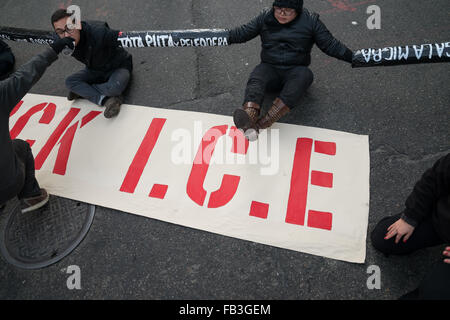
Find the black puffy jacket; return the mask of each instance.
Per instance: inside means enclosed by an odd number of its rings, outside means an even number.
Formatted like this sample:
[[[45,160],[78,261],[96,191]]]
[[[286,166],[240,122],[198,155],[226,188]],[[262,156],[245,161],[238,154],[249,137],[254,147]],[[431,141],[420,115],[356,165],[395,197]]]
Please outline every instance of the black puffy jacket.
[[[262,43],[261,61],[265,63],[288,66],[293,65],[298,65],[309,66],[311,62],[311,49],[315,43],[324,53],[335,58],[351,63],[353,54],[352,51],[339,41],[335,39],[320,19],[318,14],[312,13],[305,9],[292,21],[287,24],[280,24],[276,19],[274,15],[273,9],[264,9],[262,13],[248,23],[229,31],[229,43],[242,43],[250,40],[260,35]]]
[[[126,50],[119,46],[118,38],[119,34],[119,31],[110,29],[106,22],[89,21],[88,22],[82,21],[81,39],[72,56],[84,64],[89,69],[106,72],[112,71],[119,68],[125,68],[132,72],[132,56]]]

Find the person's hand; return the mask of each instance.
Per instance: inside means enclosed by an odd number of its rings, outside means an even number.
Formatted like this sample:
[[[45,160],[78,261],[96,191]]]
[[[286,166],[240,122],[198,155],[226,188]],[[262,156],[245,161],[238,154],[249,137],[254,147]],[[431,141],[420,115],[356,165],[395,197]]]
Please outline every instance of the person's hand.
[[[450,247],[446,247],[443,253],[444,256],[449,257],[446,259],[444,259],[444,262],[448,264],[450,264]]]
[[[397,245],[402,237],[403,237],[403,242],[405,242],[409,239],[413,232],[415,228],[407,223],[403,219],[399,219],[399,220],[390,226],[387,230],[388,231],[384,239],[387,240],[395,236],[396,236],[395,241]]]
[[[69,37],[65,37],[57,40],[51,44],[50,43],[50,47],[54,50],[56,54],[60,54],[61,52],[66,46],[70,48],[70,49],[74,49],[74,45],[75,41],[73,38]]]

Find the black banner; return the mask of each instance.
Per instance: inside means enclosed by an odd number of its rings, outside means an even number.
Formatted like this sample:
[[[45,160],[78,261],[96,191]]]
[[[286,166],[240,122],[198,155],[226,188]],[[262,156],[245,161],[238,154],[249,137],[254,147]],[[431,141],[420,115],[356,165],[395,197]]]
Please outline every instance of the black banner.
[[[142,31],[120,32],[118,39],[121,46],[125,48],[163,47],[200,47],[229,46],[228,31],[224,29],[193,29],[195,30],[163,31]],[[37,44],[52,44],[56,36],[54,32],[37,30],[26,29],[7,27],[0,27],[0,39],[15,41],[22,41]]]
[[[19,41],[32,43],[37,44],[50,44],[54,42],[55,33],[49,31],[35,30],[18,28],[8,27],[0,27],[0,39],[14,41]]]
[[[118,39],[120,42],[122,47],[126,48],[135,47],[133,48],[154,47],[204,47],[208,46],[212,47],[217,46],[229,46],[228,31],[223,29],[197,29],[195,30],[163,31],[143,31],[121,32]]]
[[[380,49],[373,49],[371,48],[358,50],[354,55],[352,63],[353,68],[365,67],[386,66],[429,63],[450,62],[450,42],[442,42],[444,43],[424,44],[418,45],[400,46],[388,47]]]

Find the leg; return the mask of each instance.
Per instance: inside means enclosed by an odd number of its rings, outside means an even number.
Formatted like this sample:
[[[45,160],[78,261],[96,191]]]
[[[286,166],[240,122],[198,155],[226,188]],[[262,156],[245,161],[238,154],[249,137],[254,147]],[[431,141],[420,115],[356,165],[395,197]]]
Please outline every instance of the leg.
[[[17,139],[13,141],[13,147],[19,163],[24,173],[24,181],[23,186],[17,196],[22,200],[22,212],[24,213],[36,210],[44,206],[49,201],[49,195],[45,189],[41,189],[35,177],[35,173],[34,158],[30,147],[27,142]]]
[[[383,218],[371,233],[371,240],[372,244],[376,249],[385,254],[406,255],[421,249],[438,245],[445,243],[438,235],[434,229],[432,219],[425,220],[415,228],[413,233],[406,243],[400,241],[397,245],[395,242],[395,237],[388,240],[384,240],[388,227],[397,221],[401,216],[401,214],[395,216]]]
[[[273,106],[269,110],[265,116],[258,121],[258,129],[265,129],[270,127],[288,113],[291,109],[295,107],[300,99],[313,82],[313,73],[308,67],[298,66],[285,71],[281,71],[283,74],[283,87],[279,97],[273,102]]]
[[[16,139],[13,142],[13,148],[16,155],[19,160],[24,166],[25,179],[24,184],[21,190],[18,195],[19,199],[27,198],[32,197],[39,195],[41,190],[39,185],[35,177],[35,169],[34,158],[30,147],[28,143],[22,140]]]
[[[233,117],[236,127],[246,133],[246,137],[250,140],[255,140],[257,137],[256,123],[260,113],[260,107],[264,99],[264,95],[267,85],[271,82],[281,81],[280,80],[276,72],[275,68],[267,64],[262,63],[257,66],[251,74],[247,84],[243,108],[235,110]]]
[[[69,90],[77,95],[86,99],[98,105],[102,105],[103,99],[106,97],[99,91],[91,84],[105,81],[105,76],[103,73],[92,71],[93,70],[84,69],[70,76],[66,80],[66,86]]]
[[[313,82],[314,76],[311,70],[307,67],[302,66],[298,66],[290,69],[285,75],[284,79],[283,88],[280,94],[279,98],[291,109],[295,108],[301,98],[306,92]]]
[[[107,97],[113,97],[120,96],[127,87],[130,79],[130,72],[126,69],[122,68],[114,71],[108,78],[107,82],[99,84],[93,84],[92,86],[99,92],[103,95]]]
[[[130,72],[126,69],[122,68],[114,71],[110,76],[107,82],[100,84],[93,85],[97,90],[103,94],[101,95],[107,98],[104,101],[105,110],[104,115],[107,118],[113,118],[119,114],[121,105],[123,101],[122,93],[126,90],[130,80]]]
[[[425,277],[418,288],[415,290],[406,294],[399,299],[401,300],[450,300],[450,264],[445,263],[442,261],[437,264]]]

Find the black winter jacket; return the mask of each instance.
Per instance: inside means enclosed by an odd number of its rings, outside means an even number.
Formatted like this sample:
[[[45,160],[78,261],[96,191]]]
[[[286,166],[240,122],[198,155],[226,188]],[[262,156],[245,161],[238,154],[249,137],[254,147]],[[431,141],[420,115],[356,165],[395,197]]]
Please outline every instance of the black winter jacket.
[[[433,225],[439,236],[445,241],[450,243],[450,153],[437,161],[432,168],[428,169],[414,187],[413,191],[407,199],[405,204],[406,208],[401,218],[412,226],[416,227],[423,221],[427,219],[432,219]]]
[[[287,24],[280,24],[276,19],[274,15],[273,9],[264,9],[262,13],[245,25],[235,28],[229,31],[229,39],[230,43],[242,43],[250,40],[260,35],[262,43],[262,47],[261,58],[262,62],[276,65],[291,66],[296,65],[309,66],[311,62],[311,49],[315,43],[322,51],[328,55],[347,62],[352,63],[353,52],[332,36],[332,35],[321,21],[318,14],[312,13],[305,9],[292,21]]]
[[[9,131],[9,116],[12,110],[20,101],[41,77],[45,71],[58,57],[56,53],[51,48],[47,48],[44,52],[33,57],[29,62],[22,66],[6,80],[0,82],[0,205],[17,195],[10,193],[17,189],[20,175],[22,174],[19,166],[20,164],[13,150],[12,142]]]
[[[83,21],[82,23],[81,36],[80,41],[72,55],[76,59],[86,65],[88,69],[99,71],[108,72],[121,68],[127,68],[131,73],[133,68],[132,61],[132,57],[126,50],[119,46],[118,38],[119,34],[119,31],[110,29],[106,22],[87,22]]]

